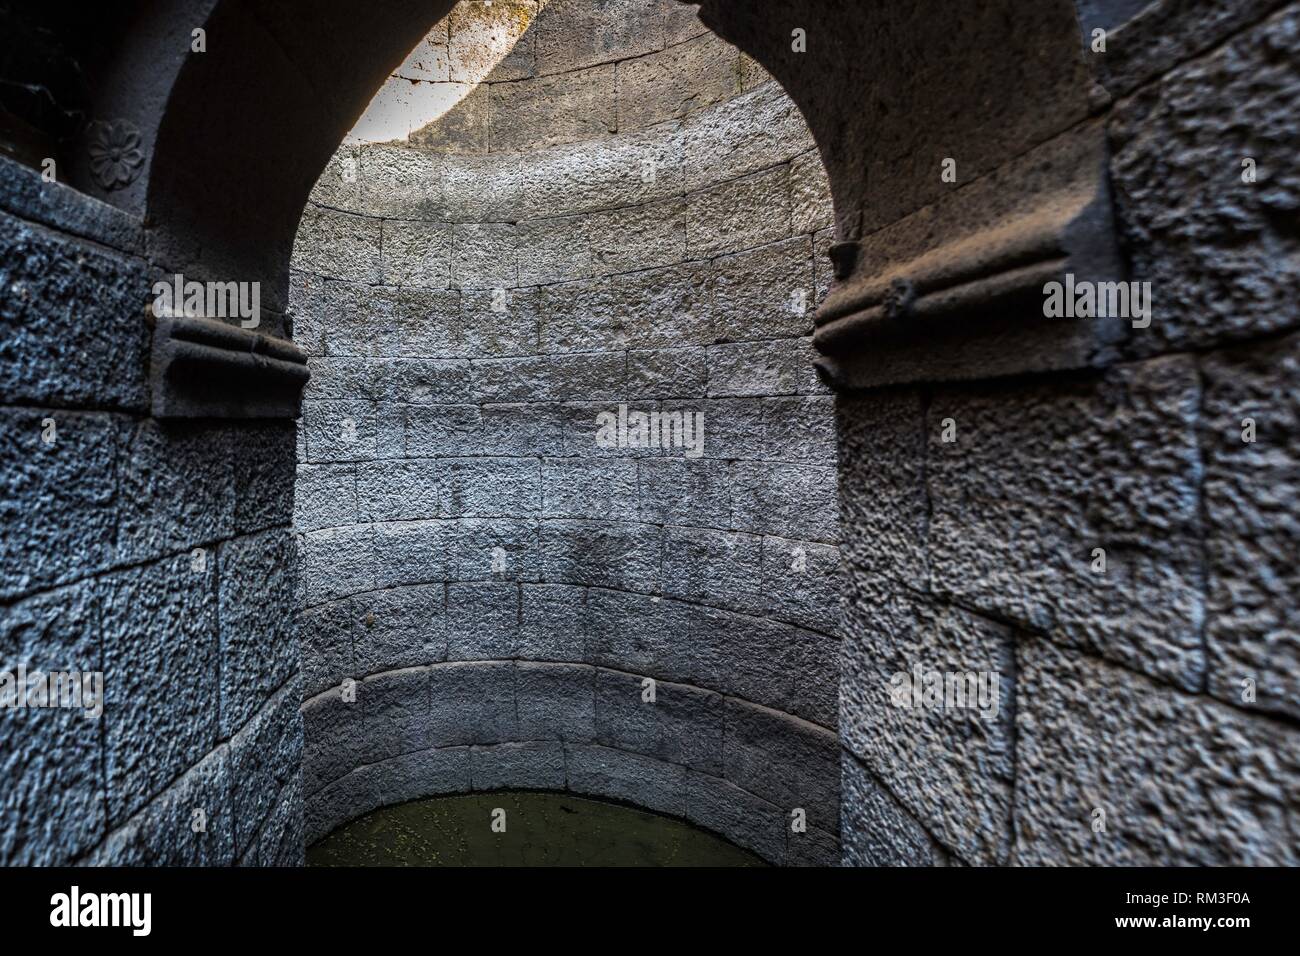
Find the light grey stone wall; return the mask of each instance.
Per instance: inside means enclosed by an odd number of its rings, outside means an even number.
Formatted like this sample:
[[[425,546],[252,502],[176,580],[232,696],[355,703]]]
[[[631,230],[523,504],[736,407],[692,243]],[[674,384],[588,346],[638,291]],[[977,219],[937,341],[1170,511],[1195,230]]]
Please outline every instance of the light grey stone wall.
[[[512,786],[563,788],[626,800],[705,824],[777,863],[837,862],[840,770],[836,731],[839,543],[833,401],[811,368],[811,314],[830,277],[824,255],[832,216],[825,177],[803,118],[779,87],[676,2],[556,0],[540,11],[514,52],[450,114],[404,143],[342,147],[318,182],[294,247],[294,337],[313,357],[299,441],[296,525],[303,559],[301,586],[309,840],[376,806],[430,794]],[[689,459],[681,449],[602,448],[596,441],[598,413],[627,409],[704,414],[703,456]],[[658,681],[656,702],[642,701],[643,680]],[[791,832],[794,811],[805,811],[807,832]],[[453,74],[458,14],[449,21]]]
[[[1132,334],[1121,361],[1103,372],[877,390],[843,398],[838,407],[846,588],[839,730],[846,748],[842,820],[845,861],[862,864],[1296,864],[1300,859],[1296,788],[1300,777],[1300,633],[1297,629],[1300,488],[1295,436],[1300,390],[1300,338],[1294,306],[1298,256],[1295,116],[1300,96],[1300,7],[1294,4],[1159,3],[1147,6],[1080,4],[1084,25],[1112,28],[1106,55],[1094,58],[1111,146],[1112,186],[1132,279],[1152,283],[1152,327]],[[941,671],[997,673],[1002,691],[997,717],[890,704],[889,680],[917,665]],[[1257,160],[1258,182],[1242,181],[1242,159]],[[1243,442],[1244,419],[1256,422],[1256,441]],[[1096,547],[1106,553],[1106,573],[1092,569]]]
[[[165,424],[149,417],[147,304],[162,268],[148,259],[141,224],[125,214],[0,158],[0,484],[0,670],[103,672],[103,717],[89,720],[76,710],[4,708],[0,718],[0,864],[294,864],[303,861],[298,652],[293,626],[294,543],[290,527],[295,433],[291,423],[209,422]]]

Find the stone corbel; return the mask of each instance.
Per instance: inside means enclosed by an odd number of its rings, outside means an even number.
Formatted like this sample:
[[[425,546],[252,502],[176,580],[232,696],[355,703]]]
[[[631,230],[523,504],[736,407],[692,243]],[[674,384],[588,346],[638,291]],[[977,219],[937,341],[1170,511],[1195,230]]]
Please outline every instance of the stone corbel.
[[[155,317],[154,324],[151,371],[153,416],[160,418],[294,419],[300,415],[302,390],[310,376],[305,353],[286,340],[254,332],[213,319],[190,317]]]
[[[815,337],[819,371],[833,388],[851,389],[912,382],[986,377],[1101,365],[1113,358],[1115,344],[1126,334],[1128,323],[1123,318],[1048,318],[1044,315],[1045,285],[1055,281],[1117,282],[1125,279],[1114,231],[1108,182],[1104,132],[1100,124],[1089,124],[1038,147],[987,176],[954,188],[950,195],[856,242],[838,244],[830,250],[837,280],[817,314]]]

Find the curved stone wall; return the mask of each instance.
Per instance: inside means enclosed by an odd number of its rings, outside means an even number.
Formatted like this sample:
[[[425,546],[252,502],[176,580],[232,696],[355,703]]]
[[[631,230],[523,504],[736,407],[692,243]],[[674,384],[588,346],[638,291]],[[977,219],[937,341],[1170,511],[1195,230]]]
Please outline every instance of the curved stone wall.
[[[294,245],[294,339],[314,356],[299,442],[296,521],[300,544],[308,840],[384,803],[465,790],[536,786],[618,798],[705,824],[774,862],[837,862],[839,755],[837,735],[838,541],[833,400],[814,377],[809,336],[818,289],[827,287],[831,209],[821,166],[802,117],[780,89],[674,2],[552,0],[497,69],[450,113],[402,142],[343,146],[320,179]],[[598,415],[639,412],[703,414],[703,450],[601,445]],[[449,17],[451,50],[464,11]]]

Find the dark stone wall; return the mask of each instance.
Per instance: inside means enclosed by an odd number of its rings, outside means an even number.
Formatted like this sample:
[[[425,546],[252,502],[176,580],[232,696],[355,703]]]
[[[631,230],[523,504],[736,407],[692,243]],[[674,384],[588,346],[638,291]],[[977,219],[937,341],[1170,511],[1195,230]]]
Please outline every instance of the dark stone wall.
[[[1132,330],[1110,367],[1093,371],[881,389],[839,397],[840,482],[847,584],[840,727],[846,750],[842,819],[845,861],[862,864],[1296,864],[1300,837],[1294,816],[1300,761],[1296,554],[1300,552],[1300,489],[1295,434],[1300,392],[1300,342],[1294,305],[1300,256],[1297,108],[1300,104],[1300,8],[1293,4],[1160,3],[1109,24],[1098,4],[1084,5],[1110,29],[1106,53],[1084,55],[1095,77],[1094,110],[1107,127],[1117,227],[1133,280],[1151,282],[1154,306],[1150,328]],[[997,718],[891,705],[887,681],[918,662],[935,668],[999,673],[1004,693]],[[1258,182],[1242,181],[1244,158],[1257,161]],[[1256,421],[1256,442],[1242,442],[1243,419]],[[1107,552],[1106,573],[1092,570],[1094,548]]]
[[[0,717],[0,862],[7,864],[115,863],[292,864],[302,860],[298,654],[293,622],[294,552],[290,528],[294,451],[293,423],[161,422],[149,417],[147,308],[159,268],[147,260],[140,221],[26,169],[0,159],[0,527],[0,669],[103,671],[106,703],[98,721],[67,710],[6,710]]]

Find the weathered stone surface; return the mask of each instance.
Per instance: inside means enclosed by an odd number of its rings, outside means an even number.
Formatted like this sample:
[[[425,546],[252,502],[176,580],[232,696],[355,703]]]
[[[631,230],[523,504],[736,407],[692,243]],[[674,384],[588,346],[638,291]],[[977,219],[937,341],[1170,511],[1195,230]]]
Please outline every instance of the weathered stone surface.
[[[715,528],[732,527],[732,503],[731,468],[727,463],[704,459],[664,458],[642,461],[640,467],[641,519],[650,522],[699,525]],[[705,423],[705,446],[708,447],[708,419]]]
[[[1300,763],[1300,734],[1292,727],[1259,718],[1200,696],[1190,696],[1120,668],[1041,641],[1027,641],[1018,651],[1020,666],[1017,722],[1016,826],[1015,863],[1031,865],[1049,861],[1094,865],[1296,865],[1297,850],[1294,838],[1294,782]],[[1094,825],[1103,819],[1104,832]]]
[[[453,660],[501,660],[514,658],[518,640],[519,606],[519,587],[515,582],[500,583],[451,584],[447,588],[447,617],[448,657]]]
[[[810,241],[803,236],[720,257],[714,263],[712,287],[717,333],[722,339],[739,341],[770,338],[791,339],[811,333],[814,304],[814,283]],[[806,369],[802,369],[803,375],[794,377],[800,392],[817,390]],[[755,236],[756,243],[781,238],[789,232],[773,229],[769,236]]]
[[[738,51],[713,33],[706,34],[660,51],[620,63],[618,73],[618,129],[623,130],[644,127],[684,117],[728,98],[739,92]]]
[[[480,402],[503,403],[540,400],[544,401],[589,400],[620,397],[626,379],[625,360],[621,354],[593,354],[560,358],[544,357],[487,359],[473,362],[474,394]]]
[[[673,124],[651,130],[621,134],[615,138],[570,144],[527,153],[519,170],[521,215],[528,219],[550,219],[651,202],[683,193],[683,171],[680,139]]]
[[[349,602],[353,620],[351,631],[353,638],[356,676],[433,663],[446,659],[448,642],[448,623],[444,613],[444,587],[441,583],[377,590],[360,595]]]
[[[535,741],[520,743],[507,743],[490,746],[470,748],[471,789],[478,791],[527,788],[562,790],[565,785],[565,764],[564,745],[558,741]]]
[[[839,832],[839,743],[837,735],[827,729],[766,708],[728,697],[725,708],[724,776],[731,783],[781,807],[787,814],[797,808],[805,809],[807,825],[835,834]]]
[[[667,679],[685,680],[688,675],[691,643],[689,639],[689,605],[642,594],[631,594],[621,591],[592,588],[587,591],[585,659],[590,663],[623,669]]]
[[[0,213],[0,289],[6,290],[0,306],[0,391],[9,403],[95,406],[143,411],[148,401],[146,379],[147,329],[141,318],[145,305],[152,300],[150,274],[138,259],[111,255],[96,246],[79,243]]]
[[[449,551],[456,531],[450,522],[439,520],[375,524],[373,532],[374,586],[380,588],[445,581],[449,575]]]
[[[732,495],[732,527],[753,533],[768,533],[822,542],[833,542],[838,538],[836,473],[833,465],[807,465],[741,461],[731,465]]]
[[[765,598],[763,607],[773,617],[810,629],[833,635],[840,631],[840,549],[834,546],[767,536],[762,539],[762,574],[761,593]]]
[[[684,200],[672,198],[657,202],[593,214],[587,218],[587,233],[591,248],[593,273],[600,275],[617,274],[671,265],[687,259],[686,236],[687,205]]]
[[[837,401],[837,432],[841,451],[838,460],[841,523],[844,531],[843,554],[846,562],[866,573],[883,575],[920,592],[929,587],[928,522],[929,503],[925,483],[926,435],[926,408],[921,394],[913,390],[890,391],[859,397],[844,396]]]
[[[305,858],[304,806],[300,774],[295,774],[281,792],[277,801],[257,838],[256,842],[246,859],[250,865],[284,867],[302,867],[306,865]]]
[[[514,664],[509,663],[448,663],[430,668],[430,711],[429,726],[436,746],[463,744],[488,744],[519,740],[516,704]]]
[[[417,221],[383,220],[381,232],[382,256],[382,282],[395,285],[446,288],[450,280],[451,270],[452,227],[448,224]]]
[[[451,281],[454,287],[464,289],[512,288],[517,284],[519,276],[518,258],[520,249],[516,226],[509,223],[469,223],[455,225],[452,236]]]
[[[818,829],[810,827],[805,831],[795,831],[791,828],[787,835],[787,843],[784,865],[804,867],[837,867],[841,865],[841,848],[837,837]]]
[[[396,293],[392,324],[397,328],[398,341],[396,353],[404,358],[433,358],[465,355],[463,340],[466,334],[467,316],[476,314],[468,302],[479,293],[468,290],[436,288],[432,289],[405,286]],[[396,386],[391,394],[402,394]]]
[[[538,11],[538,4],[530,0],[507,0],[497,4],[467,3],[454,5],[446,18],[448,33],[449,73],[451,79],[474,83],[489,74],[493,81],[507,81],[531,75],[531,49],[517,51],[521,40],[534,34],[530,29]],[[503,45],[511,52],[493,68],[491,52]],[[516,55],[525,51],[529,56]]]
[[[1199,458],[1194,427],[1200,389],[1192,360],[1173,357],[1118,367],[1106,375],[1013,390],[994,386],[938,391],[929,409],[927,480],[930,509],[931,588],[941,594],[1189,689],[1199,688],[1205,665],[1201,639],[1200,548],[1197,536]],[[1097,547],[1105,550],[1105,572],[1093,571]],[[943,441],[947,421],[957,440]]]
[[[790,164],[791,215],[793,232],[797,234],[810,234],[833,225],[834,213],[829,182],[818,152],[814,150],[794,158]]]
[[[596,5],[578,0],[556,0],[541,11],[535,26],[537,41],[537,70],[539,74],[563,73],[639,55],[663,47],[663,29],[645,29],[660,6],[660,0],[610,0]]]
[[[151,419],[125,423],[121,438],[117,540],[120,560],[135,562],[221,539],[232,534],[235,502],[234,472],[230,465],[234,432],[213,423],[164,423]],[[49,451],[58,453],[58,444],[67,441],[85,442],[90,436],[80,436],[70,427],[60,427],[58,441]]]
[[[224,542],[219,552],[218,590],[220,645],[220,695],[221,737],[228,738],[241,728],[299,668],[299,649],[296,624],[292,614],[267,614],[267,609],[287,609],[293,607],[296,552],[294,539],[286,527]]]
[[[134,866],[229,866],[235,862],[236,856],[230,792],[232,777],[229,748],[221,746],[184,774],[121,827],[113,831],[88,861],[93,865]],[[203,828],[196,833],[196,811],[202,811]]]
[[[946,853],[907,810],[874,778],[866,767],[849,753],[843,752],[841,763],[842,802],[841,835],[844,864],[848,866],[874,867],[889,866],[933,866],[946,864]]]
[[[655,811],[676,816],[685,816],[687,769],[652,758],[605,747],[580,744],[565,744],[568,789],[577,793],[608,797],[628,801]]]
[[[547,519],[540,522],[540,544],[544,580],[555,583],[568,583],[620,588],[648,593],[659,591],[662,532],[653,525],[625,522]]]
[[[687,217],[687,252],[690,258],[705,258],[722,253],[776,242],[789,236],[791,228],[789,166],[781,165],[693,193],[688,196]]]
[[[827,726],[835,726],[837,686],[836,667],[838,640],[764,619],[699,606],[689,608],[689,681],[695,684],[791,713]]]
[[[307,697],[315,696],[328,688],[339,685],[345,676],[358,676],[353,651],[353,632],[356,618],[355,609],[349,600],[327,603],[304,610],[298,616],[299,643],[301,651],[303,694]]]
[[[294,268],[329,277],[372,284],[382,281],[380,222],[376,219],[309,206],[304,212],[304,221],[308,227],[299,232],[292,260]]]
[[[285,683],[265,705],[231,740],[229,749],[230,781],[230,814],[232,818],[236,853],[242,857],[256,843],[258,836],[281,798],[283,789],[299,777],[303,748],[303,725],[299,712],[300,684],[295,678]]]
[[[585,588],[556,584],[523,585],[521,596],[521,615],[517,655],[520,659],[551,661],[583,661],[587,638],[587,621],[585,609]]]
[[[0,809],[7,824],[0,831],[0,860],[6,865],[47,865],[72,862],[89,850],[107,831],[101,720],[92,715],[104,705],[92,698],[87,708],[60,710],[17,710],[6,707],[0,722],[0,772],[7,783],[0,792]],[[71,671],[81,674],[100,670],[99,632],[93,584],[83,583],[33,597],[0,611],[0,669],[14,675],[21,664],[31,672]]]
[[[707,369],[704,350],[700,348],[676,348],[672,349],[637,350],[629,352],[627,370],[628,380],[627,389],[629,397],[643,397],[656,399],[704,398],[707,386]]]
[[[1277,5],[1269,0],[1193,0],[1189,3],[1167,0],[1146,4],[1128,1],[1105,5],[1116,10],[1087,9],[1095,0],[1081,0],[1081,27],[1094,29],[1099,26],[1108,31],[1107,54],[1099,58],[1098,70],[1107,90],[1118,97],[1203,51],[1212,49],[1243,28],[1262,19]],[[1085,36],[1091,36],[1091,29],[1084,29]]]
[[[1290,7],[1207,55],[1169,72],[1130,99],[1117,104],[1110,127],[1115,152],[1112,163],[1118,217],[1132,262],[1133,279],[1151,283],[1153,312],[1150,328],[1134,331],[1130,347],[1139,354],[1207,345],[1294,325],[1293,304],[1300,289],[1299,237],[1293,223],[1300,205],[1300,175],[1284,157],[1295,154],[1296,134],[1290,119],[1300,107],[1300,70],[1297,66],[1299,15]],[[1217,18],[1233,17],[1256,4],[1234,5],[1204,4]],[[1185,43],[1190,37],[1181,33],[1156,40],[1156,46]],[[1244,182],[1246,158],[1254,161],[1257,182]],[[1152,50],[1144,44],[1143,61]]]
[[[840,670],[840,734],[846,745],[926,828],[970,863],[1005,862],[1010,847],[1013,720],[1011,636],[1005,628],[961,610],[942,606],[851,569]],[[931,702],[907,692],[911,686],[946,675],[975,675],[986,683],[984,701],[942,697]]]
[[[532,520],[510,519],[466,519],[456,519],[448,547],[448,577],[464,581],[487,580],[498,582],[534,582],[540,579],[540,561],[537,524]]]
[[[363,212],[370,216],[409,219],[438,220],[445,208],[442,167],[436,154],[410,149],[394,144],[365,144],[359,150]]]
[[[1209,693],[1231,703],[1300,717],[1300,630],[1295,615],[1300,584],[1295,558],[1300,552],[1300,521],[1295,504],[1300,500],[1300,467],[1293,439],[1300,427],[1300,337],[1295,336],[1206,356],[1200,364],[1205,388],[1200,425],[1205,474],[1203,487],[1207,569],[1205,634]],[[1254,421],[1254,443],[1243,442],[1244,420]],[[1247,700],[1245,681],[1250,680],[1255,699]]]
[[[445,512],[440,509],[440,490],[446,479],[445,469],[440,462],[429,460],[385,460],[360,464],[357,469],[357,494],[359,517],[362,521],[397,522],[426,520],[439,517]]]
[[[357,523],[356,467],[351,464],[329,464],[313,465],[298,465],[295,498],[294,526],[300,531],[309,531]]]
[[[663,591],[665,595],[693,602],[713,604],[749,613],[762,613],[768,603],[763,587],[762,538],[752,535],[695,528],[670,528],[665,529],[663,548]]]
[[[107,566],[114,558],[119,437],[126,426],[122,420],[110,416],[18,409],[0,410],[0,520],[6,531],[0,539],[0,591],[7,598],[76,578]],[[50,444],[42,440],[43,433],[56,437]],[[53,433],[47,420],[53,419]]]
[[[594,668],[584,665],[519,662],[516,666],[516,693],[520,738],[527,740],[554,740],[586,743],[595,740]]]
[[[343,776],[361,761],[367,752],[366,731],[363,715],[364,695],[369,688],[358,681],[344,687],[334,687],[305,701],[300,709],[304,735],[302,769],[304,790],[309,795]],[[342,694],[346,688],[349,698]]]
[[[202,571],[195,571],[188,555],[113,574],[100,580],[99,595],[105,681],[105,761],[109,826],[119,825],[213,748],[218,738],[220,651],[215,580],[216,562],[210,560]]]
[[[494,150],[517,151],[586,139],[612,133],[617,129],[615,67],[609,64],[578,71],[524,80],[512,84],[492,85],[492,143]],[[544,55],[539,37],[539,62]],[[565,40],[572,43],[574,34]]]
[[[762,86],[712,107],[708,112],[698,114],[684,125],[683,133],[687,173],[687,187],[691,190],[744,175],[790,159],[814,146],[810,132],[799,110],[776,83]]]
[[[730,343],[713,346],[707,350],[709,369],[709,397],[744,396],[770,396],[825,393],[826,389],[816,379],[810,339],[786,339],[774,341]]]
[[[681,684],[656,681],[645,676],[597,668],[595,685],[596,741],[602,745],[649,756],[711,774],[722,775],[724,740],[723,698],[718,694]]]
[[[714,341],[708,267],[692,263],[592,281],[568,283],[542,289],[540,343],[543,352],[583,352],[595,347],[605,349],[679,347],[687,345],[707,345]]]
[[[542,516],[546,518],[570,518],[634,520],[638,517],[638,466],[636,461],[607,459],[544,459],[542,463]]]
[[[785,834],[786,818],[782,809],[719,778],[702,773],[690,772],[687,778],[686,816],[694,823],[720,834],[735,843],[756,853],[769,863],[779,865],[784,861],[786,838]]]
[[[313,532],[301,536],[302,560],[302,577],[305,583],[306,601],[309,606],[339,597],[370,590],[376,585],[372,560],[374,533],[368,525],[357,525]]]

